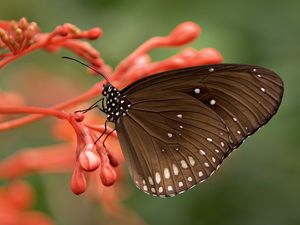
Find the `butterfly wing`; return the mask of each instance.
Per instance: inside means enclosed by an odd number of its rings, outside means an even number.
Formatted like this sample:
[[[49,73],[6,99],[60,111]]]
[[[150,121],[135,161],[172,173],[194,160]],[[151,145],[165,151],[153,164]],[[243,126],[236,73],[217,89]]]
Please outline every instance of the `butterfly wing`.
[[[206,66],[188,68],[165,72],[142,79],[125,88],[121,93],[132,105],[127,115],[120,118],[116,125],[122,148],[129,163],[130,172],[138,187],[148,193],[163,196],[171,196],[188,189],[208,177],[220,164],[224,158],[246,138],[269,120],[276,112],[282,99],[283,89],[283,82],[274,72],[257,66],[226,64],[219,64]]]

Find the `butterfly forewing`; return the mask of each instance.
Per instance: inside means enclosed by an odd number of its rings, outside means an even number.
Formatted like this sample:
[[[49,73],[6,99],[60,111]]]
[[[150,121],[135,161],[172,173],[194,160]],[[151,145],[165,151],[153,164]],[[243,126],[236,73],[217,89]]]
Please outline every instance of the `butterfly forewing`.
[[[276,112],[280,104],[283,92],[283,84],[280,78],[274,73],[261,67],[245,65],[219,64],[215,65],[195,67],[165,72],[145,78],[134,83],[121,91],[121,95],[130,103],[131,107],[125,116],[120,117],[116,125],[122,148],[128,161],[130,173],[137,186],[146,193],[161,196],[173,196],[186,190],[210,176],[221,163],[223,159],[247,137],[268,121]]]

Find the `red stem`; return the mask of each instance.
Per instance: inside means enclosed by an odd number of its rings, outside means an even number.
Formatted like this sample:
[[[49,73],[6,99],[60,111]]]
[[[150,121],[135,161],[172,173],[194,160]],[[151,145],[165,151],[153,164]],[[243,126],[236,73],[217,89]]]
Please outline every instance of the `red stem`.
[[[38,114],[54,116],[60,119],[69,119],[69,114],[63,111],[61,111],[53,109],[42,108],[38,107],[24,106],[1,106],[0,109],[0,113],[5,114],[18,114],[23,113]]]
[[[89,100],[94,97],[101,94],[102,88],[104,81],[103,81],[96,84],[86,92],[83,94],[77,97],[70,100],[56,105],[51,108],[53,110],[59,110],[63,109],[70,108],[82,102]],[[35,121],[41,119],[47,115],[31,115],[29,116],[25,116],[21,118],[11,120],[0,123],[0,131],[3,131],[15,128]],[[1,105],[0,107],[0,112],[1,110]]]

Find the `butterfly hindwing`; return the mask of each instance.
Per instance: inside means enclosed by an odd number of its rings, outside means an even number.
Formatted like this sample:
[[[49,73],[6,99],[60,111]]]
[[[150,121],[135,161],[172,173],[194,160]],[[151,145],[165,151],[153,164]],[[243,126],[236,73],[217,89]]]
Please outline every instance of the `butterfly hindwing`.
[[[228,142],[229,140],[228,130],[222,120],[204,104],[193,98],[183,95],[177,95],[177,99],[171,99],[164,98],[159,95],[153,96],[151,101],[136,103],[132,106],[127,115],[121,118],[116,124],[118,134],[122,148],[129,165],[130,174],[138,187],[145,192],[153,195],[164,196],[173,196],[190,188],[204,180],[214,172],[222,162],[229,148]]]

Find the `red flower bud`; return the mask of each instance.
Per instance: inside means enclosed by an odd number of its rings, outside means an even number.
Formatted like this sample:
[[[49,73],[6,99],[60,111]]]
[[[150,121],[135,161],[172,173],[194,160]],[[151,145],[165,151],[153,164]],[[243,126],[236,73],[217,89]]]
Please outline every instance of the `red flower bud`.
[[[77,168],[73,171],[73,174],[71,180],[71,189],[74,194],[78,195],[84,192],[85,192],[87,185],[86,179],[84,174],[82,170]]]
[[[115,170],[109,165],[111,164],[103,164],[105,165],[101,166],[100,175],[101,180],[103,184],[103,185],[108,186],[110,186],[114,184],[116,180],[117,176]]]
[[[88,37],[86,38],[92,39],[90,40],[96,39],[102,34],[102,30],[101,29],[96,27],[97,28],[90,29],[88,32]]]
[[[183,45],[190,42],[198,36],[201,30],[201,29],[196,23],[190,22],[184,22],[175,27],[175,29],[171,32],[170,37],[171,39],[172,37],[172,44],[175,45]]]
[[[82,168],[87,171],[91,171],[95,170],[99,167],[100,163],[100,160],[98,155],[97,155],[93,152],[89,150],[84,150],[86,151],[81,152],[79,156],[79,161]]]
[[[8,189],[8,195],[11,203],[13,203],[14,207],[19,210],[24,210],[28,208],[32,205],[34,197],[32,188],[26,183],[21,181],[18,181],[11,184]]]
[[[84,113],[82,112],[76,112],[74,116],[75,121],[78,122],[82,122],[84,119]]]
[[[117,167],[119,165],[119,161],[117,159],[113,154],[109,153],[107,154],[109,155],[107,155],[109,159],[109,162],[112,167]]]

